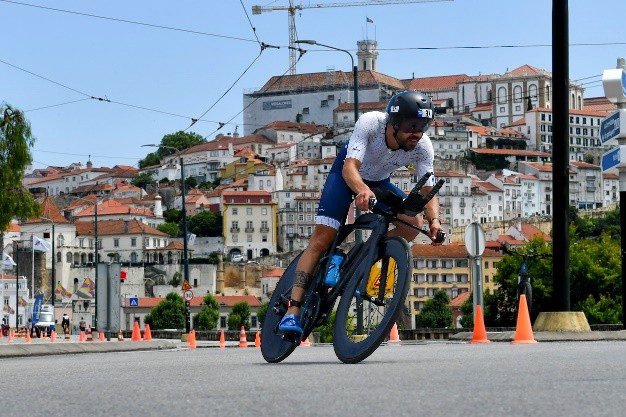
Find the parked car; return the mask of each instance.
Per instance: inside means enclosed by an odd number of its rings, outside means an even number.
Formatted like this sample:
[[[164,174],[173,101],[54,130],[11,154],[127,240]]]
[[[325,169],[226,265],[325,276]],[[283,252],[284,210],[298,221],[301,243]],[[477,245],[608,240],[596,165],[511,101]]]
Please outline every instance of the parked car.
[[[241,263],[245,261],[245,259],[243,255],[239,254],[233,254],[231,257],[231,261],[237,263]]]

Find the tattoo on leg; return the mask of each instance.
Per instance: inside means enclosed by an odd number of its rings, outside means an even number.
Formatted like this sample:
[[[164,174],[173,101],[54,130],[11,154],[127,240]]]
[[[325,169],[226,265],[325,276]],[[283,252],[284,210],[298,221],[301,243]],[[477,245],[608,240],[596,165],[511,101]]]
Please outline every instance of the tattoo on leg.
[[[294,287],[299,287],[305,290],[313,275],[303,271],[296,271],[296,276],[294,282]]]

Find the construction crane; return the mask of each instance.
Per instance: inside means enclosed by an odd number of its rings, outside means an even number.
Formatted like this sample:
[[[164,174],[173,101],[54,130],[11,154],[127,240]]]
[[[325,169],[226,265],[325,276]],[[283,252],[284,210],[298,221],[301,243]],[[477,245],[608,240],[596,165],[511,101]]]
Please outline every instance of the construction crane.
[[[260,6],[252,6],[252,14],[257,15],[266,12],[284,10],[288,11],[289,41],[290,50],[289,48],[290,74],[296,74],[296,54],[297,48],[295,42],[297,39],[297,33],[295,19],[296,11],[300,11],[306,9],[333,8],[346,7],[356,7],[377,5],[400,4],[423,3],[433,3],[453,1],[455,0],[379,0],[357,1],[352,1],[328,3],[310,3],[306,5],[300,4],[294,5],[294,0],[289,0],[289,5],[283,6],[266,7]]]

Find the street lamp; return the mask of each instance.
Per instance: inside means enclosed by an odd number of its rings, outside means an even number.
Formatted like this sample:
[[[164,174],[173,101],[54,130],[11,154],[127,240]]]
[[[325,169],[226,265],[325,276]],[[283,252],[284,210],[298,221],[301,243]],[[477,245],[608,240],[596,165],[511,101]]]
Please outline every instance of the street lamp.
[[[188,246],[186,205],[185,200],[186,188],[184,170],[184,162],[182,154],[178,156],[181,169],[182,205],[183,240],[184,249],[183,251],[184,273],[184,281],[189,282]],[[190,333],[190,313],[189,302],[186,302],[186,333]],[[172,146],[168,146],[153,144],[145,144],[141,147],[152,147],[170,149],[174,150],[176,152],[180,152],[180,149]]]
[[[359,111],[358,106],[359,106],[358,95],[358,69],[354,62],[354,56],[347,50],[324,44],[319,43],[314,40],[297,40],[296,43],[321,46],[322,47],[337,51],[344,52],[349,55],[353,71],[354,107],[354,124],[356,125],[359,115]],[[357,333],[362,335],[363,325],[363,306],[361,300],[357,300]],[[362,233],[360,229],[355,230],[355,238],[356,244],[362,243]],[[357,217],[361,214],[357,207],[356,212]]]

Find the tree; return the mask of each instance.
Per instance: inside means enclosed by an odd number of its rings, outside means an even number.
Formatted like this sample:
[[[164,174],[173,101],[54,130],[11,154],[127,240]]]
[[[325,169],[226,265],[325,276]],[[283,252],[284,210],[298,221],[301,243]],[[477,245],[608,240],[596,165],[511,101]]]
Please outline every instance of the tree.
[[[182,217],[182,213],[180,210],[174,209],[168,209],[163,212],[163,217],[167,223],[178,223],[181,221]]]
[[[176,148],[181,151],[186,149],[206,142],[204,137],[194,132],[189,132],[179,131],[175,133],[165,135],[162,139],[157,152],[159,156],[164,157],[170,155],[175,152],[173,149],[165,148],[165,146]]]
[[[188,219],[188,229],[190,232],[202,237],[213,236],[222,236],[222,218],[221,214],[208,211],[203,211]]]
[[[449,304],[450,300],[446,292],[439,290],[435,294],[433,298],[427,301],[422,309],[416,318],[416,327],[441,328],[446,328],[452,325],[453,316],[451,308]]]
[[[148,154],[145,158],[139,161],[139,168],[146,168],[144,167],[150,166],[159,165],[161,160],[160,156],[155,152],[153,152]]]
[[[199,313],[195,318],[194,323],[196,323],[199,330],[213,330],[217,328],[219,317],[219,305],[215,298],[209,294],[204,297],[204,304]]]
[[[167,234],[172,237],[177,237],[181,231],[178,225],[179,224],[166,222],[158,226],[157,225],[157,230]]]
[[[250,329],[250,323],[249,319],[250,315],[250,308],[248,304],[244,301],[234,304],[228,319],[228,323],[229,329],[233,330],[237,330],[243,325],[246,329]],[[232,327],[231,324],[231,317],[236,317],[237,319],[235,324],[235,318],[232,319]]]
[[[173,286],[176,287],[181,284],[182,280],[182,274],[179,272],[175,272],[172,277],[172,278],[168,283],[168,284]]]
[[[185,179],[185,183],[186,187],[188,190],[196,187],[197,185],[197,180],[193,177],[188,177]]]
[[[132,184],[133,185],[137,187],[144,188],[149,184],[154,183],[154,180],[151,173],[145,172],[139,174],[133,178],[131,182]]]
[[[258,308],[257,312],[257,316],[260,326],[262,326],[264,320],[268,309],[269,307],[269,302],[265,302]]]
[[[471,292],[466,301],[462,304],[461,309],[462,315],[460,323],[463,328],[469,329],[473,328],[473,298]]]
[[[35,140],[31,132],[30,124],[25,118],[23,113],[7,104],[0,105],[0,230],[6,230],[13,217],[17,217],[25,219],[40,216],[40,207],[28,190],[23,187],[22,182],[26,168],[32,161],[30,150]]]
[[[165,300],[160,302],[157,306],[153,307],[150,312],[145,318],[145,323],[149,324],[154,329],[182,329],[185,325],[185,304],[183,298],[174,292],[172,292],[167,295]]]

